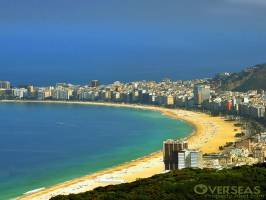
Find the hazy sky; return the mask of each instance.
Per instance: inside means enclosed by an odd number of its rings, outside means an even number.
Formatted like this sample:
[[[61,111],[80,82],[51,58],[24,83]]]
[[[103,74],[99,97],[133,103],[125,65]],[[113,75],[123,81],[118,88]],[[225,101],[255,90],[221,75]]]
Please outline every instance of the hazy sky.
[[[79,83],[84,83],[91,79],[99,79],[105,82],[117,80],[161,79],[165,77],[170,77],[176,79],[181,79],[210,76],[220,71],[236,71],[248,65],[266,62],[266,1],[262,0],[170,0],[161,1],[157,0],[97,0],[91,1],[71,0],[0,0],[0,79],[8,79],[15,83],[26,83],[31,82],[41,84],[53,83],[59,81],[63,81]]]

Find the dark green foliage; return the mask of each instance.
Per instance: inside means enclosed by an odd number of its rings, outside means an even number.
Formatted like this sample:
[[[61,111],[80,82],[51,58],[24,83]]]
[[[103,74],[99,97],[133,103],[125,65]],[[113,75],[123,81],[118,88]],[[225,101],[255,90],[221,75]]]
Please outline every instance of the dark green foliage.
[[[235,136],[236,137],[240,138],[244,136],[246,134],[242,132],[240,133],[236,133]]]
[[[264,164],[253,166],[246,166],[229,169],[225,169],[220,171],[208,169],[190,169],[178,170],[164,174],[158,175],[145,179],[141,179],[132,183],[121,184],[119,185],[95,188],[95,190],[75,195],[59,196],[52,198],[52,200],[192,200],[197,199],[199,200],[212,199],[215,197],[211,196],[201,195],[194,192],[194,187],[198,184],[202,184],[213,187],[218,186],[240,186],[253,188],[255,186],[259,186],[261,191],[259,195],[250,197],[247,199],[265,199],[262,195],[266,195],[266,165]],[[242,197],[238,195],[239,196],[219,196],[219,199],[242,199]],[[207,195],[212,194],[208,192]]]
[[[237,123],[233,125],[237,127],[241,127],[244,126],[240,123]]]

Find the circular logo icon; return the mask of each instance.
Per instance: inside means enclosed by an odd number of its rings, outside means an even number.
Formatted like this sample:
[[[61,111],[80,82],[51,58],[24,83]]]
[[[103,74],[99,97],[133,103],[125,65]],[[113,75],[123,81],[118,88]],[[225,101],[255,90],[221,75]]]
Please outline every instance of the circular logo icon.
[[[202,195],[206,193],[207,193],[208,189],[209,188],[205,185],[203,184],[199,184],[195,186],[194,187],[194,192],[198,194]]]

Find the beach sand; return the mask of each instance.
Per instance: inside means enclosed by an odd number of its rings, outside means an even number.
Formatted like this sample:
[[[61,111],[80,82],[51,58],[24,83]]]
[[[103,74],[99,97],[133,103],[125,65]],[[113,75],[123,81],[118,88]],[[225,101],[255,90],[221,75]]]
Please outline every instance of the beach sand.
[[[160,151],[139,159],[108,169],[62,183],[19,197],[20,200],[46,200],[58,195],[63,194],[78,193],[88,191],[100,186],[104,186],[112,184],[117,184],[125,182],[131,182],[141,178],[145,178],[150,177],[156,174],[164,173],[164,168],[162,156],[162,152]],[[241,131],[239,128],[235,127],[233,122],[227,121],[222,117],[212,117],[203,113],[177,109],[170,109],[152,106],[138,105],[90,102],[77,102],[55,101],[11,101],[18,103],[39,103],[74,104],[95,105],[132,108],[137,109],[143,109],[157,111],[169,117],[176,119],[183,120],[193,125],[195,129],[192,135],[188,137],[189,148],[197,149],[202,151],[202,153],[215,153],[219,152],[219,146],[223,146],[227,142],[231,142],[235,140],[235,134]]]

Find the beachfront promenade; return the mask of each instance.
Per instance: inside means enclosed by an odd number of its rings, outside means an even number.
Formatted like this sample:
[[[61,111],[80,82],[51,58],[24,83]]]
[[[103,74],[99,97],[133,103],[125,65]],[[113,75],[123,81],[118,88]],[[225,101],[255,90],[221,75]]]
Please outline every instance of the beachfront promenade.
[[[225,121],[225,119],[221,117],[212,117],[206,114],[197,112],[187,111],[188,110],[173,109],[151,106],[128,104],[105,103],[93,102],[82,102],[60,101],[5,101],[3,102],[22,103],[39,103],[62,104],[71,104],[94,105],[101,106],[124,107],[136,109],[142,109],[160,112],[166,116],[176,119],[185,121],[194,126],[194,132],[188,137],[189,147],[200,150],[204,153],[212,153],[219,152],[219,146],[223,146],[228,142],[233,142],[235,139],[235,134],[240,131],[236,129],[233,122]],[[45,200],[57,195],[62,194],[78,193],[88,191],[100,186],[104,186],[108,185],[134,181],[139,178],[146,178],[159,173],[164,173],[164,166],[161,150],[145,157],[108,169],[101,171],[82,177],[78,178],[32,193],[31,193],[19,198],[23,200]]]

